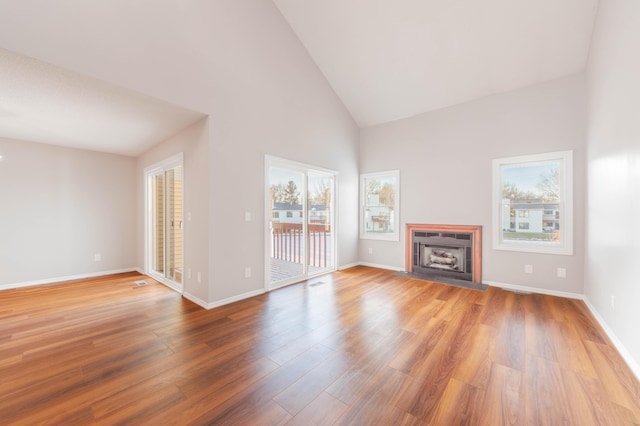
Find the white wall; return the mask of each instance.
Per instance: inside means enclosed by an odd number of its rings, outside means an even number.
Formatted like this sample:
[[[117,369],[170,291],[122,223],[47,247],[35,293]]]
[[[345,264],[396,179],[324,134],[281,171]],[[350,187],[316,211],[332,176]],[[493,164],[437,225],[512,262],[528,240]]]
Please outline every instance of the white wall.
[[[640,257],[640,147],[640,53],[640,2],[632,0],[601,0],[588,68],[589,110],[588,151],[588,205],[585,295],[627,350],[625,354],[640,378],[640,341],[638,329],[640,322],[640,279],[638,273],[638,261]],[[615,296],[615,306],[610,302]]]
[[[134,216],[135,190],[131,184],[134,177],[134,159],[127,157],[0,138],[0,153],[4,158],[0,165],[0,288],[8,288],[27,283],[52,280],[131,268],[135,267],[135,220]],[[101,253],[101,262],[95,262],[93,256]]]
[[[359,250],[362,261],[404,268],[404,223],[483,225],[483,281],[533,287],[546,290],[581,294],[583,290],[583,236],[584,222],[582,214],[584,204],[585,112],[585,85],[583,77],[575,76],[483,99],[362,130],[360,155],[361,173],[400,169],[401,190],[400,199],[401,242],[360,240]],[[562,150],[574,150],[574,209],[576,213],[574,223],[574,256],[568,256],[498,251],[492,249],[492,159]],[[567,268],[567,279],[556,278],[557,267]],[[524,274],[524,264],[534,265],[534,274]],[[368,248],[373,248],[373,254],[368,254]]]
[[[136,231],[136,255],[137,263],[143,270],[145,266],[144,238],[145,234],[145,192],[144,169],[181,152],[184,154],[183,162],[184,180],[183,188],[184,218],[183,232],[184,250],[184,280],[183,291],[186,296],[204,302],[208,300],[209,230],[209,130],[208,119],[205,118],[151,149],[136,159],[136,172],[135,176],[137,224]],[[187,272],[191,268],[193,278],[199,273],[203,275],[200,283],[195,279],[187,280]],[[191,221],[186,218],[190,213]]]
[[[0,37],[4,48],[33,57],[205,113],[210,116],[209,183],[209,303],[264,289],[264,153],[339,171],[339,223],[340,240],[338,248],[339,265],[357,262],[357,177],[358,128],[271,0],[164,1],[150,0],[135,1],[81,2],[66,0],[25,0],[11,5],[10,10],[0,14]],[[244,279],[244,267],[253,268],[253,278]],[[250,211],[254,221],[244,222],[244,211]]]

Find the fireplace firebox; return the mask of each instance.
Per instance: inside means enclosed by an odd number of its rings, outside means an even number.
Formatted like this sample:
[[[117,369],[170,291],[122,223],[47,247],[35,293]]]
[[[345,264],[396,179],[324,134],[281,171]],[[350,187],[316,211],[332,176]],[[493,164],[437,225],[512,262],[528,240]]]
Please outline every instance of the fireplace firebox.
[[[471,234],[467,233],[454,233],[413,231],[413,273],[429,274],[470,281],[472,276]]]
[[[407,224],[407,230],[406,237],[407,241],[406,266],[406,272],[423,275],[428,278],[443,278],[468,281],[481,284],[481,226],[453,225],[437,225]]]

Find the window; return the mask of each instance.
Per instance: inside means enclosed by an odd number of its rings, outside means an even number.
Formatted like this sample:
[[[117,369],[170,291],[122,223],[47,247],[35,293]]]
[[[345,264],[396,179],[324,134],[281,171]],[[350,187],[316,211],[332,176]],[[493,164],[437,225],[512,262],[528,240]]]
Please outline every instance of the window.
[[[272,216],[274,219],[278,219],[280,214],[279,212],[274,212],[273,211]]]
[[[289,211],[287,212],[286,213],[286,217],[288,218],[292,218],[293,216],[293,212]]]
[[[393,171],[362,174],[360,181],[361,206],[360,225],[360,238],[365,239],[373,239],[399,241],[399,171]]]
[[[572,194],[572,151],[558,152],[507,158],[493,160],[493,222],[494,226],[493,245],[494,249],[569,255],[573,254],[572,213],[573,209]]]
[[[299,212],[299,217],[301,217],[302,219],[303,215],[303,212],[301,212],[303,211]]]

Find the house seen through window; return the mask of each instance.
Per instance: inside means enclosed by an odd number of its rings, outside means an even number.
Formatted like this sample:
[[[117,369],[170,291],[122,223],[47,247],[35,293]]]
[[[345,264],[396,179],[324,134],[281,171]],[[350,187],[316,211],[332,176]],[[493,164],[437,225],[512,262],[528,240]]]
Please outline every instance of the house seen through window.
[[[377,239],[399,241],[399,171],[391,171],[387,172],[361,174],[360,190],[361,194],[361,222],[360,237],[366,239]]]
[[[494,249],[564,254],[572,254],[572,151],[559,152],[493,160],[494,200]]]

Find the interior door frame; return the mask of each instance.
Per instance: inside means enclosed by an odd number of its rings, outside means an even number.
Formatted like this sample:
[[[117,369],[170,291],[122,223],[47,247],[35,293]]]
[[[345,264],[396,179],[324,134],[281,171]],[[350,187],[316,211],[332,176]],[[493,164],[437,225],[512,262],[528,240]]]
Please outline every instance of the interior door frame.
[[[182,294],[184,287],[184,274],[183,272],[181,284],[163,275],[156,273],[153,268],[153,259],[152,255],[153,245],[151,227],[153,223],[152,194],[150,190],[151,178],[156,175],[177,167],[182,167],[182,178],[183,182],[182,189],[183,193],[181,199],[183,213],[184,211],[184,181],[185,177],[184,168],[184,154],[181,152],[166,159],[151,165],[144,168],[145,213],[145,224],[144,228],[145,234],[144,240],[145,268],[145,274],[153,278],[167,286]],[[183,229],[182,238],[182,259],[181,270],[184,271],[184,267],[186,256],[184,251],[185,241],[185,234]],[[166,233],[166,218],[165,216],[165,235]]]
[[[337,202],[338,198],[338,179],[339,175],[337,171],[307,164],[265,154],[264,172],[265,202],[264,212],[265,264],[264,273],[265,281],[264,285],[265,291],[269,291],[305,280],[311,277],[326,274],[337,270],[338,248],[338,215],[339,207]],[[303,207],[303,232],[306,240],[308,236],[308,208],[307,203],[308,193],[308,172],[331,175],[333,178],[332,199],[332,223],[331,260],[332,268],[328,268],[324,271],[310,275],[308,270],[307,253],[305,252],[303,267],[303,275],[286,280],[278,281],[274,286],[271,282],[271,257],[270,224],[271,220],[270,213],[270,167],[279,167],[304,173],[304,196],[302,201]],[[309,249],[305,244],[305,250]]]

